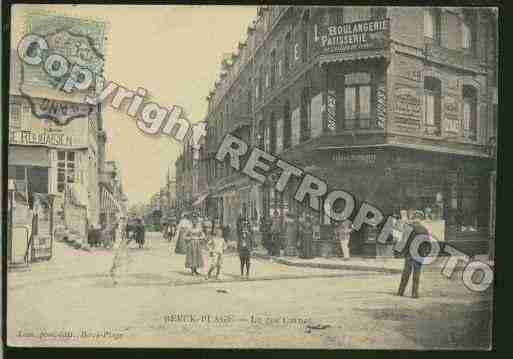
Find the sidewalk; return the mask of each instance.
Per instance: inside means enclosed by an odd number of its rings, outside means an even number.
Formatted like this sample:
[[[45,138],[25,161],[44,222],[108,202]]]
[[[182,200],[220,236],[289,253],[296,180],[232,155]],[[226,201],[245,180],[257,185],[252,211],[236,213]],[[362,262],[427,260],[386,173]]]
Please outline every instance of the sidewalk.
[[[285,265],[291,266],[315,268],[328,269],[353,270],[364,271],[370,271],[386,273],[401,273],[404,265],[404,259],[400,258],[369,258],[353,257],[345,262],[342,258],[336,257],[325,258],[323,257],[317,257],[310,259],[303,259],[296,257],[283,256],[281,257],[274,257],[267,255],[263,249],[257,249],[254,253],[255,257],[268,260]],[[423,267],[427,270],[438,271],[443,267],[448,259],[448,257],[441,257],[432,263]],[[479,255],[474,258],[486,263],[494,268],[494,261],[488,260],[488,255]],[[457,268],[462,270],[464,262],[460,259]]]

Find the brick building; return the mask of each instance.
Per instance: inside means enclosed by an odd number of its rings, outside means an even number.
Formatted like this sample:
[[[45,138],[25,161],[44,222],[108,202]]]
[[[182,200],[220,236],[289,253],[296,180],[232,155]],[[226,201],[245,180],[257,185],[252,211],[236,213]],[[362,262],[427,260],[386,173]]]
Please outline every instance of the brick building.
[[[232,133],[326,180],[330,187],[343,189],[353,193],[358,200],[375,204],[388,214],[427,208],[440,208],[446,238],[458,247],[483,252],[487,247],[493,198],[490,194],[494,181],[489,179],[495,166],[494,147],[497,129],[497,16],[491,8],[363,7],[315,7],[263,6],[258,9],[257,19],[247,28],[247,37],[230,59],[223,62],[220,76],[208,98],[206,161],[208,165],[209,192],[215,199],[210,211],[227,225],[234,225],[237,215],[245,209],[254,221],[277,210],[282,214],[288,211],[299,214],[304,207],[292,200],[296,187],[285,193],[277,193],[269,186],[253,183],[245,176],[216,161],[213,156],[224,134]],[[355,237],[354,252],[364,255],[376,255],[375,230],[365,227]],[[330,224],[329,218],[320,218],[323,224]]]

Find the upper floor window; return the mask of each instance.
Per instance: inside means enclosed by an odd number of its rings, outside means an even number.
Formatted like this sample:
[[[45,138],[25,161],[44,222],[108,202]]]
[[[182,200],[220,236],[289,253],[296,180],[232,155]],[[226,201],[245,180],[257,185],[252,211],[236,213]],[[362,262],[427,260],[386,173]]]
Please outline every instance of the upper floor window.
[[[271,52],[271,63],[270,86],[273,87],[274,87],[276,82],[276,69],[277,65],[276,60],[276,49],[273,49]]]
[[[424,80],[424,84],[425,120],[425,125],[428,127],[435,127],[439,128],[441,119],[441,83],[439,79],[432,77],[426,76]]]
[[[345,109],[344,124],[345,129],[362,128],[370,128],[371,108],[371,77],[369,73],[353,73],[351,74],[346,74],[344,79],[345,89],[344,95],[345,99],[344,105]]]
[[[465,85],[463,88],[463,123],[464,137],[472,139],[476,139],[477,125],[477,92],[475,88],[471,86]]]
[[[424,36],[433,42],[439,44],[440,42],[440,12],[436,9],[424,9]]]
[[[372,7],[371,10],[371,15],[372,19],[382,19],[386,18],[387,8],[383,6],[378,6],[376,7]]]
[[[371,7],[367,6],[353,6],[351,7],[346,7],[343,12],[343,15],[344,23],[349,23],[362,21],[366,21],[371,19]]]
[[[276,135],[276,123],[274,113],[272,112],[269,119],[270,129],[270,144],[269,149],[271,153],[275,153],[277,148],[276,143],[277,136]]]
[[[300,114],[300,121],[301,125],[300,130],[300,138],[302,142],[310,138],[311,131],[310,112],[310,88],[306,87],[301,91]]]
[[[11,103],[9,104],[10,122],[10,126],[14,128],[21,128],[21,120],[22,116],[21,105],[16,103]]]
[[[292,127],[291,119],[290,104],[288,100],[284,103],[283,116],[283,148],[286,149],[291,147],[291,143]]]
[[[462,49],[471,50],[473,54],[475,51],[475,42],[476,38],[475,29],[475,20],[473,14],[469,13],[470,12],[465,12],[464,17],[462,23],[462,30],[461,28],[462,36]]]
[[[309,27],[308,29],[309,21],[309,12],[307,11],[304,16],[302,20],[301,43],[301,57],[304,63],[305,62],[306,62],[308,58],[309,52],[309,43],[308,39],[309,35]]]
[[[283,43],[284,51],[284,72],[287,72],[290,68],[290,63],[291,43],[291,34],[289,31],[286,35],[285,40]]]
[[[256,97],[258,100],[262,95],[263,89],[264,73],[263,66],[261,65],[259,69],[258,84],[257,86]]]

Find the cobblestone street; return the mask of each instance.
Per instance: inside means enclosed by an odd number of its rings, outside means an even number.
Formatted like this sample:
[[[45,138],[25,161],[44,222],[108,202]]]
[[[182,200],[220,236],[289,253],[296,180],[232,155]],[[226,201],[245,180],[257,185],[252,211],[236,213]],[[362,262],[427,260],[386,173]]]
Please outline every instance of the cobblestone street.
[[[34,263],[29,271],[10,272],[8,276],[8,339],[10,345],[66,345],[74,343],[93,346],[124,346],[209,347],[283,347],[282,343],[290,343],[287,347],[296,348],[485,348],[489,340],[491,293],[473,293],[467,290],[456,275],[449,281],[434,270],[423,273],[420,300],[395,296],[400,275],[357,271],[293,267],[257,259],[253,260],[250,280],[240,279],[238,258],[231,253],[225,256],[222,278],[218,281],[207,282],[203,276],[194,278],[184,268],[184,257],[171,251],[175,244],[163,240],[160,234],[150,232],[145,249],[130,248],[128,260],[120,273],[118,286],[114,286],[107,274],[112,262],[113,251],[95,248],[90,252],[74,249],[60,242],[56,242],[54,258],[50,262]],[[196,335],[202,335],[203,342],[199,343]]]

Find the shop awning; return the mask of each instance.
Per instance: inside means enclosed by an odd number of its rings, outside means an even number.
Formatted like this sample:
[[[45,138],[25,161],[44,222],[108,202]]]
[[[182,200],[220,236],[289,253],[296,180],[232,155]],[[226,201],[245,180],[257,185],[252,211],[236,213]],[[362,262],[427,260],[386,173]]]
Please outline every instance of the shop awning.
[[[193,206],[197,206],[201,205],[202,202],[208,197],[208,193],[201,195],[197,198],[195,202],[193,202]]]
[[[386,58],[387,56],[386,51],[382,49],[383,50],[375,50],[361,51],[341,53],[337,53],[322,55],[319,58],[319,65],[322,65],[323,63],[340,62],[362,60],[377,58]]]
[[[47,148],[39,147],[17,146],[12,145],[8,147],[8,166],[29,166],[50,167],[50,164],[48,150]]]

